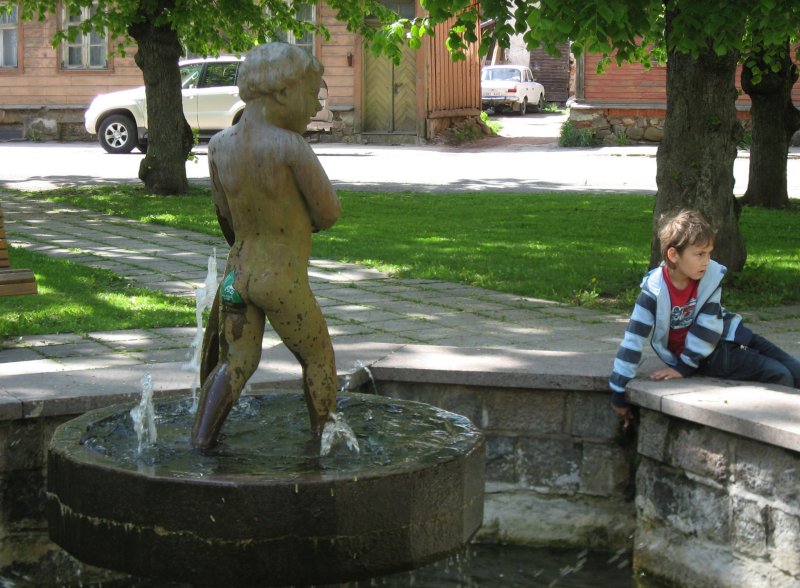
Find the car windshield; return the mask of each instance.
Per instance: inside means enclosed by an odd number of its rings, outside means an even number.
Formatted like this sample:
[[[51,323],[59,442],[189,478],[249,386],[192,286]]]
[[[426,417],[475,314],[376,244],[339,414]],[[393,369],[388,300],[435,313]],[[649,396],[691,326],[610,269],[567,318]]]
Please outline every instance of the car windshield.
[[[520,70],[512,68],[493,68],[491,69],[483,69],[481,79],[485,81],[495,80],[496,81],[510,81],[521,82],[521,75]]]
[[[181,84],[182,89],[188,89],[197,87],[200,76],[200,73],[202,69],[202,63],[186,65],[180,68]]]

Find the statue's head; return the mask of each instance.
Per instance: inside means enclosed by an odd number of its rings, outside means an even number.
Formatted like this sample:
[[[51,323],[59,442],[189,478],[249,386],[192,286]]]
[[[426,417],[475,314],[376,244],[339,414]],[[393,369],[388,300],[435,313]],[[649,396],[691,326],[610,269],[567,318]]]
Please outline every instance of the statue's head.
[[[323,72],[323,66],[314,56],[297,46],[277,42],[257,46],[247,53],[246,58],[239,71],[238,84],[240,98],[246,102],[267,95],[271,95],[294,86],[300,81],[312,79],[316,80],[317,88]]]

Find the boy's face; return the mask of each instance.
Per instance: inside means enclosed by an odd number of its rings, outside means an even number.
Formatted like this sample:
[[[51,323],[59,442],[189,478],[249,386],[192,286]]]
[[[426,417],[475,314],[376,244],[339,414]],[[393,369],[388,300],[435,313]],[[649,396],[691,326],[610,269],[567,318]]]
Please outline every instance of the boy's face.
[[[673,266],[670,271],[671,276],[678,279],[684,279],[699,280],[704,274],[710,262],[713,249],[713,242],[702,245],[691,245],[686,247],[681,254],[674,248],[670,248],[668,251],[669,260]]]
[[[318,75],[310,75],[306,78],[301,80],[290,89],[289,96],[289,106],[288,128],[300,134],[304,133],[308,124],[310,119],[320,110],[321,106],[318,97],[319,91],[321,84],[321,77]]]

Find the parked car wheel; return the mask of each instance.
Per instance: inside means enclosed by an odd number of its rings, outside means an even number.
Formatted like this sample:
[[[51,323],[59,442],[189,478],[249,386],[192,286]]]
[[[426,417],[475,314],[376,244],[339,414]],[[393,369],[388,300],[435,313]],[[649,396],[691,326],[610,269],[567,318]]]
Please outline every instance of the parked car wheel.
[[[528,103],[527,98],[523,98],[523,100],[519,108],[518,115],[522,116],[526,114],[528,110]]]
[[[130,153],[137,144],[137,132],[135,123],[130,117],[123,115],[116,114],[110,116],[103,120],[98,130],[98,139],[103,149],[109,153],[115,154],[124,153]]]
[[[539,98],[538,102],[536,106],[536,112],[542,112],[545,106],[545,101],[544,94],[541,94]]]

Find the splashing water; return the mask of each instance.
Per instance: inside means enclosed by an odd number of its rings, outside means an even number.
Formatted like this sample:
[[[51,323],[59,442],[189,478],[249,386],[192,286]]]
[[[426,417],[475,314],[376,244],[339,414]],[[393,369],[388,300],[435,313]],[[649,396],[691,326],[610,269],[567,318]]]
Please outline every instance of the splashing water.
[[[153,392],[152,375],[148,373],[141,378],[140,383],[142,387],[142,395],[139,405],[130,410],[130,415],[133,421],[134,430],[137,436],[138,442],[138,454],[141,454],[143,447],[147,445],[151,446],[155,444],[157,440],[157,433],[155,421],[155,414],[153,400]]]
[[[332,418],[324,426],[321,440],[320,455],[325,456],[329,455],[335,443],[340,440],[344,442],[349,450],[357,454],[361,452],[356,436],[342,414],[333,412],[328,415]]]
[[[367,375],[371,383],[373,390],[373,394],[378,394],[378,391],[375,379],[368,365],[363,364],[359,366]]]
[[[195,289],[196,307],[196,317],[197,329],[189,351],[188,360],[182,366],[182,370],[196,373],[191,385],[193,403],[191,413],[195,414],[198,404],[198,395],[200,363],[200,357],[202,349],[203,335],[203,310],[212,308],[218,285],[216,255],[216,248],[213,248],[207,262],[207,274],[203,285]]]
[[[339,388],[339,393],[343,393],[350,390],[350,387],[353,382],[353,374],[361,369],[367,376],[371,384],[372,388],[374,394],[378,394],[377,385],[374,377],[370,369],[369,365],[361,361],[356,361],[353,365],[353,372],[345,375],[341,385]]]

